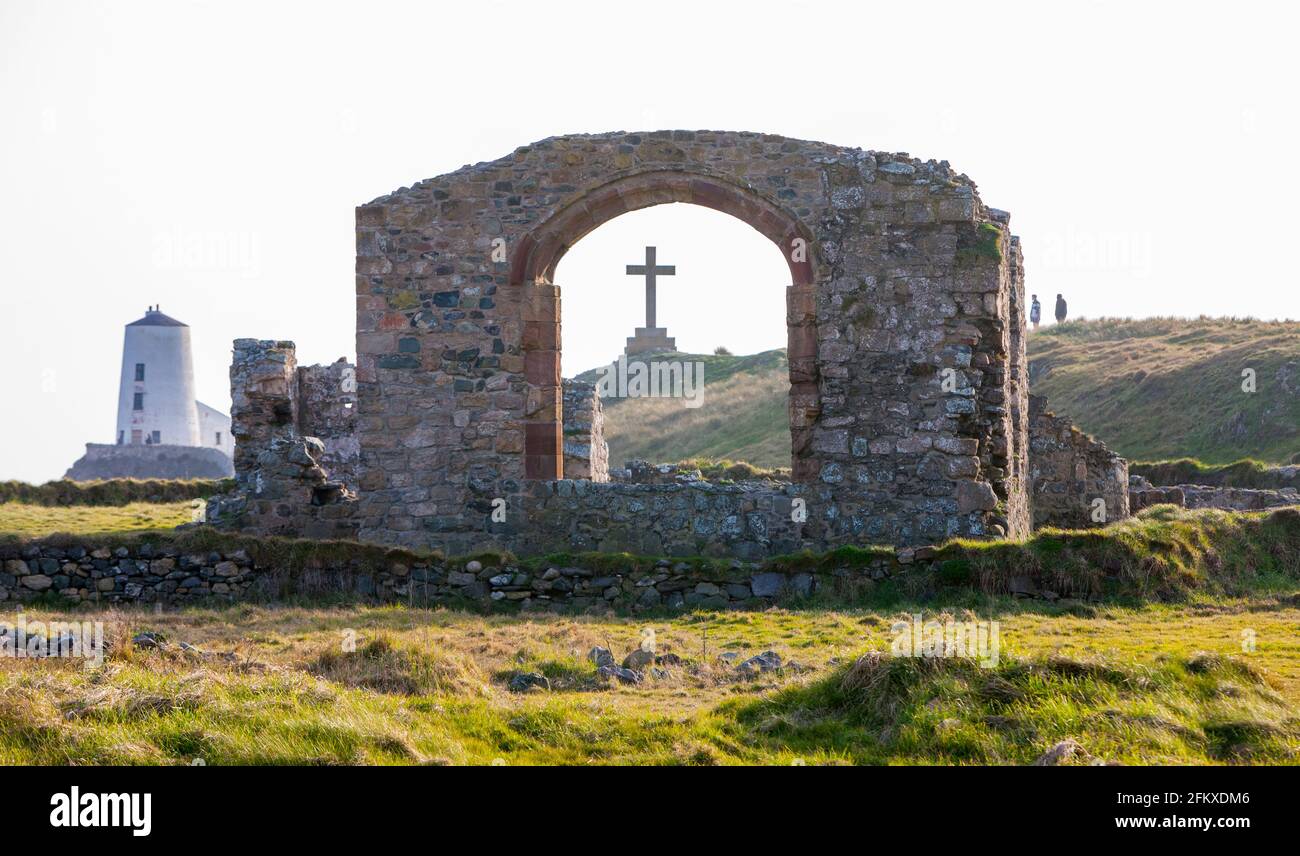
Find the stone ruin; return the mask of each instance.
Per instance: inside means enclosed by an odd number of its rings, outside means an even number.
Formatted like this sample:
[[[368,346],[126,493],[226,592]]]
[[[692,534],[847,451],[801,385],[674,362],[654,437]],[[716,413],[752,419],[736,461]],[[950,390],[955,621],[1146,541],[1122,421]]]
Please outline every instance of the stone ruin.
[[[1076,528],[1089,524],[1101,525],[1128,517],[1130,512],[1128,462],[1101,443],[1083,433],[1070,420],[1047,411],[1047,399],[1032,394],[1029,398],[1030,426],[1029,460],[1032,519],[1034,528],[1045,526]],[[1086,512],[1088,521],[1080,520],[1081,510]]]
[[[1128,510],[1111,493],[1114,459],[1080,448],[1081,480],[1069,437],[1041,443],[1054,462],[1040,466],[1031,497],[1031,414],[1025,356],[1024,277],[1019,240],[1008,230],[1009,215],[983,204],[972,181],[946,163],[754,133],[662,131],[556,137],[394,192],[356,208],[357,366],[297,367],[292,343],[238,339],[231,371],[238,493],[214,508],[214,520],[253,531],[344,537],[459,554],[496,546],[522,553],[586,550],[757,557],[855,543],[923,545],[954,537],[1026,537],[1035,517],[1087,526],[1095,487],[1115,518]],[[705,205],[743,220],[778,245],[789,266],[787,313],[792,478],[789,483],[630,483],[609,481],[597,395],[560,378],[561,320],[556,264],[576,240],[619,214],[671,201]],[[1050,480],[1082,482],[1082,490],[1052,489]],[[1033,495],[1051,502],[1036,516]]]

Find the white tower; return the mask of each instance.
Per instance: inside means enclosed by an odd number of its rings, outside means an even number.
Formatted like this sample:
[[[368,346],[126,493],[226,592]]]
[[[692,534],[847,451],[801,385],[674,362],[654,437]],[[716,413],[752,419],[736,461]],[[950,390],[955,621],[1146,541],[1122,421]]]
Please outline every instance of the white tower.
[[[116,444],[157,444],[191,446],[201,445],[199,416],[195,398],[190,331],[189,326],[160,312],[157,305],[149,308],[144,317],[127,325],[125,331],[116,432]]]

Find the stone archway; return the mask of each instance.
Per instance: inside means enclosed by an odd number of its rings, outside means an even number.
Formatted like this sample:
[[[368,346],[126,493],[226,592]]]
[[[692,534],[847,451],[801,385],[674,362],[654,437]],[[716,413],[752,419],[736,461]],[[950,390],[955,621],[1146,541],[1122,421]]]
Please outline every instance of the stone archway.
[[[777,243],[806,238],[810,255],[791,270],[789,298],[792,428],[798,482],[784,497],[729,497],[719,519],[680,518],[690,537],[672,549],[717,548],[706,528],[747,554],[865,542],[919,545],[954,536],[1026,535],[1030,529],[1025,472],[1027,412],[1024,364],[1023,269],[1007,215],[984,205],[970,180],[942,162],[748,132],[663,131],[554,137],[394,192],[357,208],[357,350],[360,530],[364,539],[467,551],[488,543],[541,549],[581,547],[631,506],[677,508],[685,497],[572,496],[572,484],[561,480],[558,294],[551,280],[558,259],[580,236],[620,213],[664,202],[692,202],[737,215]],[[787,509],[794,498],[808,506],[807,522],[793,521]],[[498,506],[512,509],[504,523],[492,514]]]
[[[816,458],[811,455],[811,430],[819,410],[816,358],[815,282],[818,274],[827,275],[815,237],[792,213],[731,181],[700,172],[656,170],[618,177],[568,204],[517,242],[511,262],[510,286],[530,293],[524,301],[522,346],[529,389],[543,402],[559,397],[561,350],[560,294],[552,279],[559,261],[577,241],[606,222],[622,214],[659,204],[678,203],[696,204],[726,213],[752,226],[776,245],[789,266],[791,282],[787,290],[787,354],[790,374],[789,419],[793,478],[805,482],[817,476]],[[563,428],[561,416],[545,406],[525,426],[525,474],[527,478],[561,479]]]

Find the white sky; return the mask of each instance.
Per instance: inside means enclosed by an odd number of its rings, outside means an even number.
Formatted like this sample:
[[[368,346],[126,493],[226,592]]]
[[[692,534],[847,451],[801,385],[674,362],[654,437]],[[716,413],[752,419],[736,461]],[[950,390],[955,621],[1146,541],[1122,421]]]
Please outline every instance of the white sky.
[[[200,399],[228,409],[229,342],[239,336],[293,338],[305,363],[353,356],[353,207],[389,191],[555,134],[668,128],[754,130],[948,160],[977,181],[986,203],[1012,211],[1012,228],[1024,240],[1029,288],[1044,298],[1066,291],[1073,315],[1226,314],[1300,318],[1293,258],[1300,182],[1291,163],[1297,144],[1295,14],[1278,4],[996,3],[662,3],[636,7],[552,2],[356,3],[183,2],[81,3],[0,1],[0,354],[11,381],[0,429],[0,477],[38,481],[60,476],[89,441],[111,441],[123,327],[152,303],[192,326]],[[620,218],[589,236],[561,263],[556,280],[565,288],[566,373],[612,358],[642,316],[643,289],[622,271],[652,242],[679,276],[661,279],[659,320],[690,350],[725,344],[740,353],[783,345],[784,264],[757,234],[719,214],[666,205]]]

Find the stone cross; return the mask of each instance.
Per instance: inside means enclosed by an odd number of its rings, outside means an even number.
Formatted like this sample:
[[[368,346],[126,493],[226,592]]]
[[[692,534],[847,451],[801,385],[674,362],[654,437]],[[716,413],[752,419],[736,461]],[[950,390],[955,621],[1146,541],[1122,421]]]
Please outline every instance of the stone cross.
[[[655,329],[656,313],[656,275],[675,276],[675,265],[661,266],[656,264],[656,247],[648,245],[645,249],[645,265],[626,265],[626,275],[641,275],[645,276],[646,298],[646,329]]]

